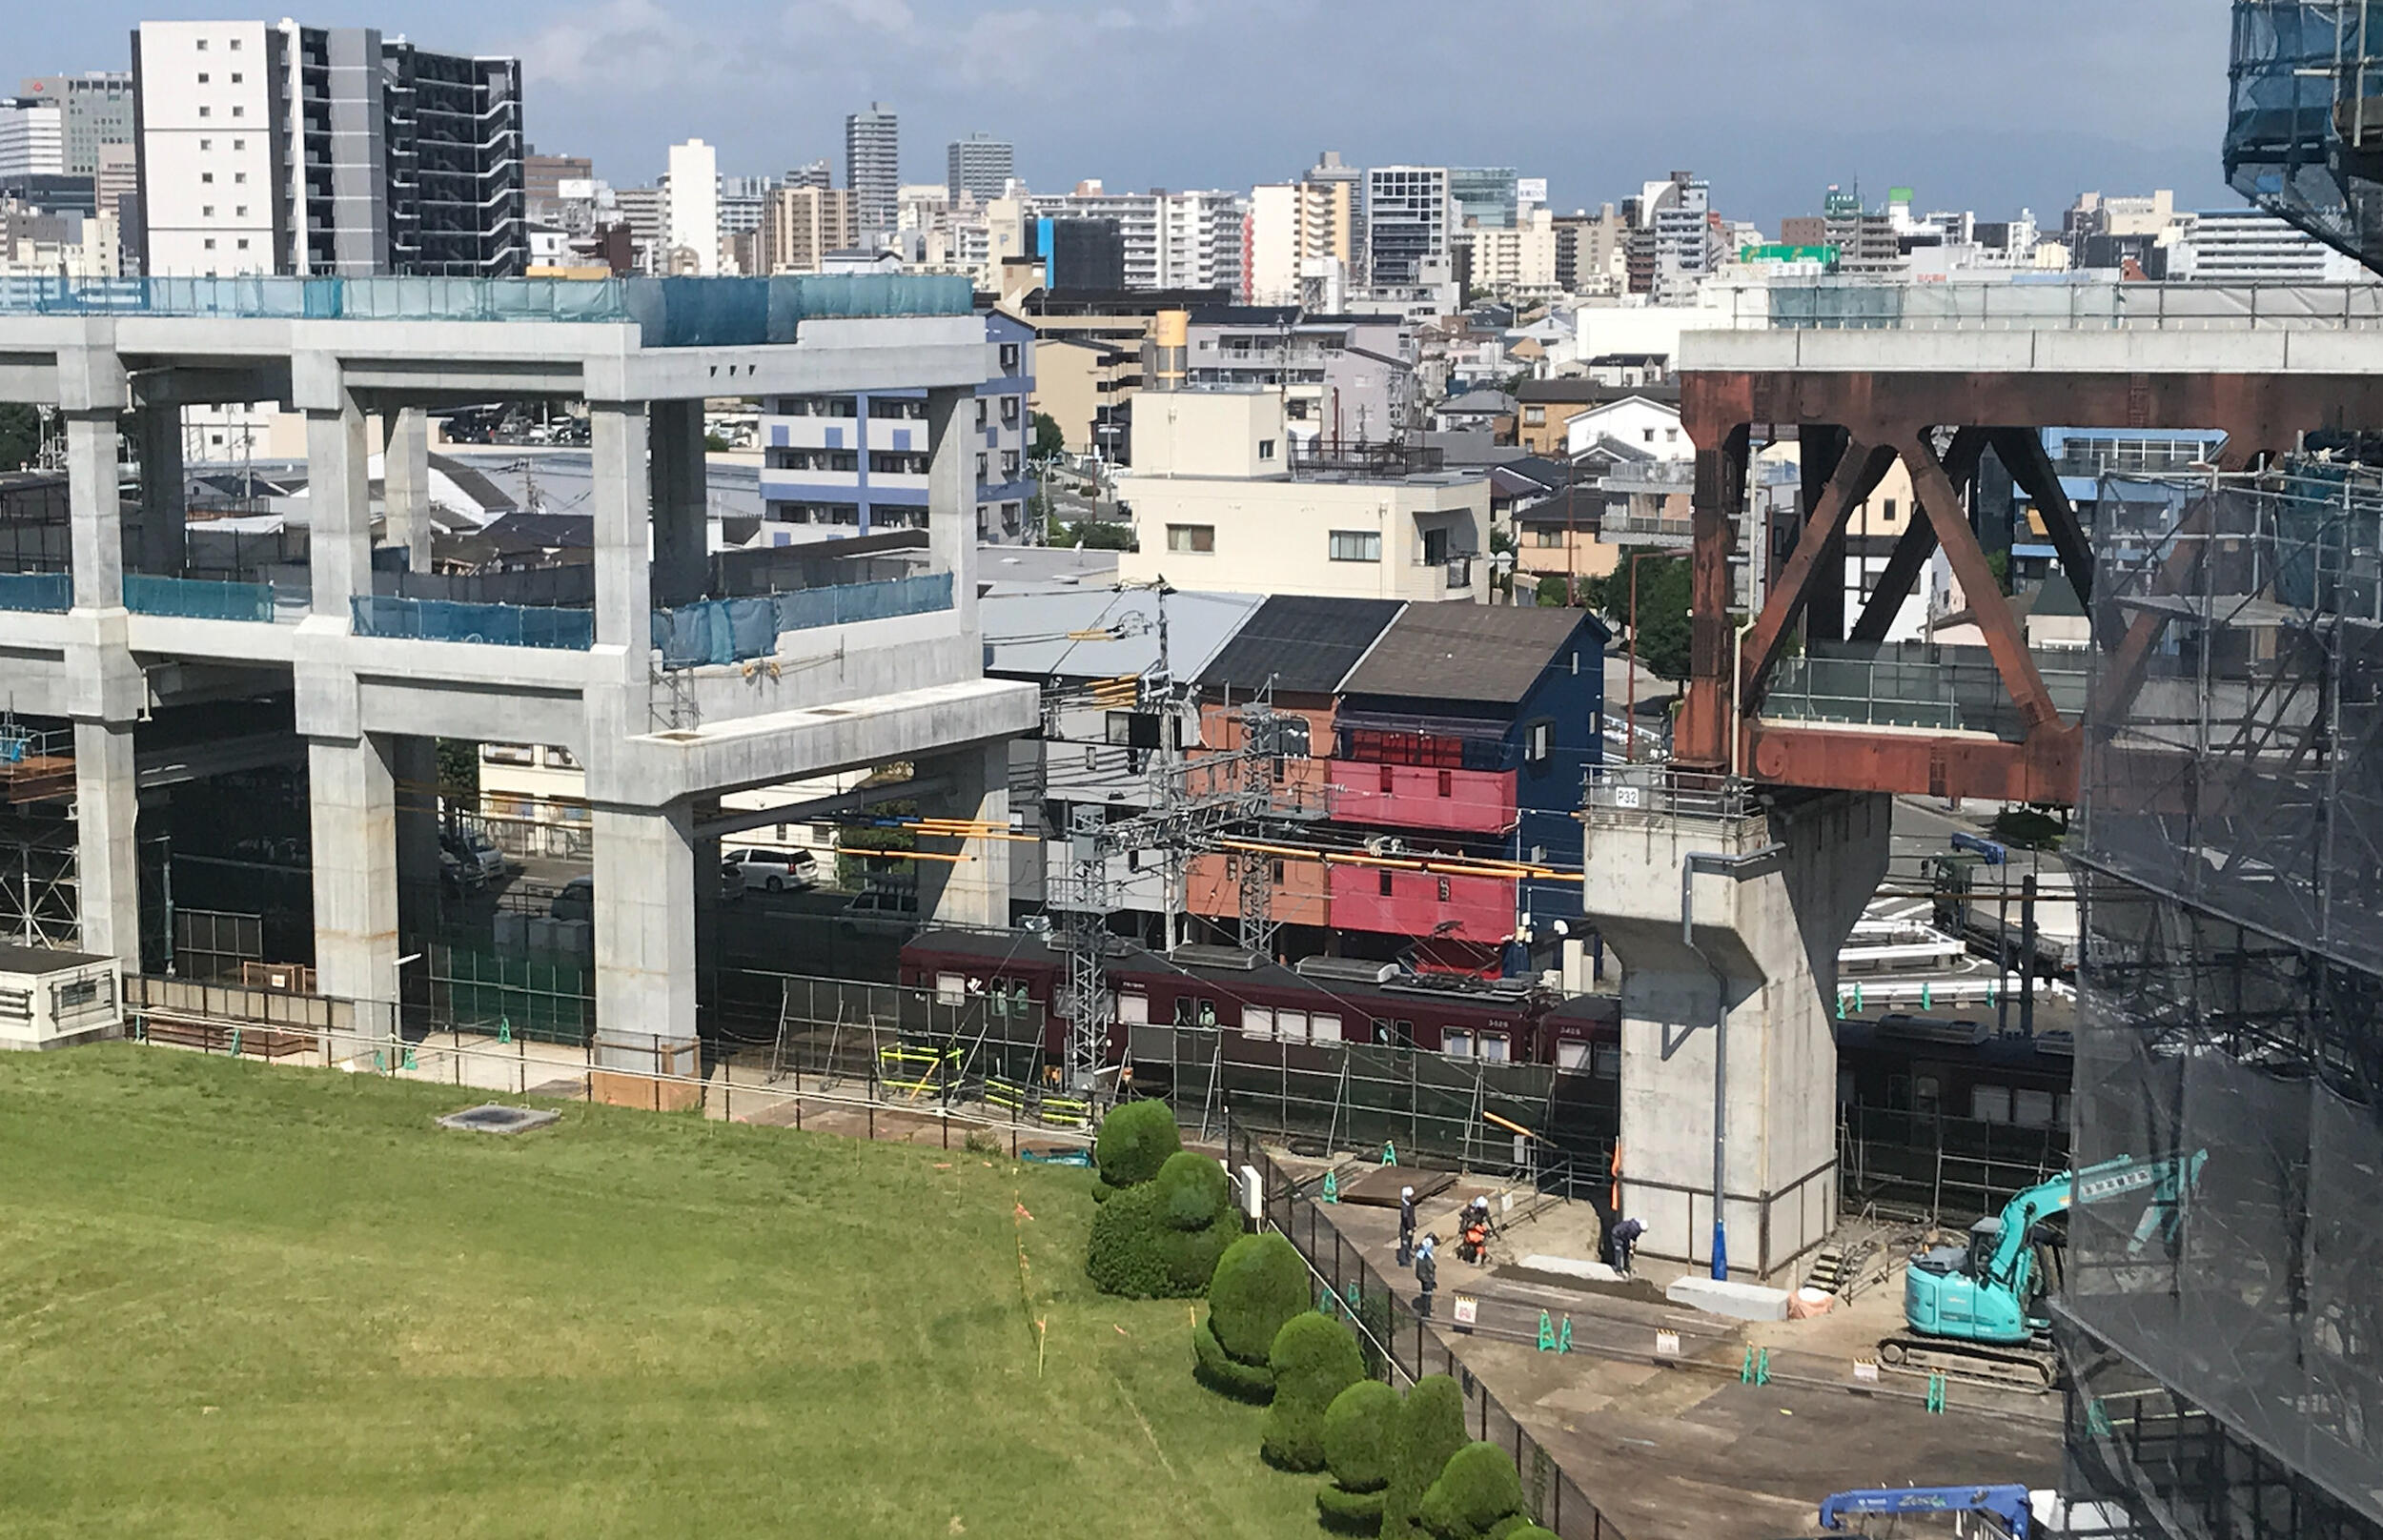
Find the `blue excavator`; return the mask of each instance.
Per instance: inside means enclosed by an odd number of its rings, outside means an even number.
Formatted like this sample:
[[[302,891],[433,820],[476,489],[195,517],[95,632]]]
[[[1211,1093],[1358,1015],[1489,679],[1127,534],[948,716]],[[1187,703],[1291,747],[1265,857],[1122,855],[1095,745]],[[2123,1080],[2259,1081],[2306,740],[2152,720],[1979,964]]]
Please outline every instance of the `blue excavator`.
[[[1895,1370],[2040,1391],[2055,1385],[2058,1372],[2043,1301],[2060,1286],[2066,1213],[2072,1206],[2138,1200],[2145,1206],[2130,1241],[2129,1254],[2140,1254],[2155,1238],[2168,1243],[2179,1234],[2208,1155],[2204,1150],[2150,1162],[2124,1156],[2051,1179],[2016,1194],[1998,1216],[1982,1219],[1970,1227],[1966,1245],[1934,1245],[1912,1256],[1905,1270],[1904,1332],[1883,1339],[1877,1347],[1882,1365]]]

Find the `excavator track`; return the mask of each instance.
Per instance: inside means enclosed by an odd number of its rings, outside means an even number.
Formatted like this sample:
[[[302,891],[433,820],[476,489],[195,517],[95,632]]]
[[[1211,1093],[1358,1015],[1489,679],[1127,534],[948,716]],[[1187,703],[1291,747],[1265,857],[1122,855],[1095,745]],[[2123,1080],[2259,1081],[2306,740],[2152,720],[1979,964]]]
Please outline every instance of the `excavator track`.
[[[2050,1392],[2058,1381],[2058,1361],[2049,1350],[2031,1348],[2000,1348],[1915,1335],[1900,1335],[1882,1338],[1877,1346],[1880,1366],[1888,1372],[1924,1377],[1940,1373],[1952,1382],[2040,1394]]]

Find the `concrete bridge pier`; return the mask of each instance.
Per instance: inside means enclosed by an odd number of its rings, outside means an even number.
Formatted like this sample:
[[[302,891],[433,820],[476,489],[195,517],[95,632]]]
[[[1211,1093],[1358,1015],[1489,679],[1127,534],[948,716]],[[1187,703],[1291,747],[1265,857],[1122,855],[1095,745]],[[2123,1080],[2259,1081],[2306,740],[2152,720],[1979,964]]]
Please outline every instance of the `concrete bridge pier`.
[[[1781,1284],[1833,1227],[1837,1215],[1835,956],[1887,868],[1890,798],[1869,793],[1784,794],[1768,809],[1687,811],[1660,805],[1618,807],[1601,797],[1589,814],[1587,907],[1621,963],[1620,1212],[1643,1222],[1642,1254],[1710,1267],[1717,1239],[1713,1198],[1717,1160],[1722,1168],[1724,1266],[1739,1281]],[[1683,869],[1692,927],[1682,935]]]

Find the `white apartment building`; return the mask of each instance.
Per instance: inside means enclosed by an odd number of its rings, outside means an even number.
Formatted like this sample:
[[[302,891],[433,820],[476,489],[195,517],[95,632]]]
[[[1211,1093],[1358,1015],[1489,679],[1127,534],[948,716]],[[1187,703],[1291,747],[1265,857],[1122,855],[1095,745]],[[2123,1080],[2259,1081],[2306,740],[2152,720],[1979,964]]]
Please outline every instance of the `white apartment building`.
[[[66,174],[66,111],[60,104],[21,100],[0,105],[0,177]]]
[[[1237,192],[1223,191],[1194,191],[1167,194],[1164,200],[1164,253],[1161,287],[1171,289],[1223,289],[1238,294],[1244,292],[1248,200]]]
[[[0,213],[0,275],[18,276],[109,278],[122,274],[118,225],[112,213],[103,213],[95,217],[68,213],[40,215]]]
[[[693,275],[713,276],[720,272],[721,223],[716,149],[699,138],[669,146],[664,205],[671,258],[670,271],[681,271],[680,264],[691,259]]]
[[[1519,215],[1512,228],[1474,227],[1465,232],[1472,245],[1472,280],[1475,285],[1502,299],[1530,300],[1548,298],[1562,291],[1557,276],[1557,235],[1552,215],[1543,208],[1533,208]]]
[[[1491,589],[1485,557],[1490,516],[1488,480],[1478,473],[1402,474],[1387,460],[1337,463],[1293,450],[1279,391],[1260,389],[1141,392],[1134,399],[1131,469],[1118,476],[1119,497],[1132,507],[1139,550],[1119,556],[1118,578],[1126,583],[1165,580],[1184,589],[1486,602]]]
[[[1343,280],[1354,267],[1361,190],[1352,178],[1339,178],[1258,186],[1252,192],[1248,220],[1248,270],[1245,275],[1246,296],[1253,304],[1302,304],[1304,276],[1312,272],[1321,274],[1326,263],[1337,263]]]
[[[853,193],[856,218],[864,234],[873,237],[895,230],[900,184],[899,121],[896,113],[873,101],[866,111],[850,114],[845,119],[846,186]]]
[[[141,102],[141,175],[149,274],[161,275],[270,274],[279,270],[277,210],[290,190],[275,186],[276,110],[287,83],[275,77],[290,69],[279,30],[262,22],[145,22],[136,33],[136,66]]]
[[[2374,282],[2375,275],[2355,259],[2338,252],[2276,216],[2251,209],[2180,214],[2174,240],[2169,245],[2167,276],[2171,280],[2231,284],[2328,284]]]

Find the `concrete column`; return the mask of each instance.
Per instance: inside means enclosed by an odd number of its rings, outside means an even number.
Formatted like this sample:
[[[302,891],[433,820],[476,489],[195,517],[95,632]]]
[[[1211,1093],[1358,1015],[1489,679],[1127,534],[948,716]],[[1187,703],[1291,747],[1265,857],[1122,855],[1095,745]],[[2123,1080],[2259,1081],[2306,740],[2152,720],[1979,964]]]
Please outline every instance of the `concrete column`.
[[[437,740],[426,735],[402,735],[386,739],[394,788],[394,832],[400,938],[409,951],[425,940],[435,927],[438,914],[439,872]]]
[[[703,400],[653,401],[648,414],[651,461],[650,502],[654,529],[653,602],[660,607],[671,607],[703,598],[708,578],[707,470],[704,448]]]
[[[407,570],[418,573],[430,571],[431,531],[428,490],[428,425],[426,413],[420,407],[403,407],[384,412],[384,544],[407,550]]]
[[[141,468],[141,512],[140,570],[154,576],[182,577],[187,563],[184,456],[182,412],[178,405],[152,405],[140,410],[138,451]]]
[[[372,594],[370,560],[369,453],[364,415],[343,389],[336,405],[307,407],[308,504],[313,615],[347,623],[352,618],[351,598]]]
[[[652,590],[649,576],[651,527],[647,460],[648,422],[643,403],[591,402],[592,501],[598,647],[623,649],[635,665],[624,667],[624,678],[645,679],[651,642]]]
[[[66,417],[73,601],[78,610],[120,610],[123,606],[124,547],[120,495],[119,438],[116,409],[68,410]]]
[[[74,729],[76,791],[77,890],[81,950],[120,958],[128,970],[138,971],[140,964],[138,865],[135,833],[137,807],[133,726],[78,720]]]
[[[308,751],[316,962],[318,988],[324,995],[380,1004],[378,1012],[358,1011],[357,1030],[368,1035],[388,1031],[387,1003],[395,999],[398,937],[396,814],[392,739],[362,734],[354,740],[310,739]]]
[[[1002,928],[1009,924],[1011,841],[980,838],[958,844],[956,852],[973,859],[959,864],[919,861],[920,916],[934,922]],[[947,780],[951,788],[944,800],[944,816],[981,821],[1006,829],[1008,819],[1008,749],[1007,741],[996,741],[953,752],[923,763],[923,773]],[[955,848],[945,841],[930,841],[925,848],[943,851]]]
[[[682,803],[661,809],[631,809],[599,804],[592,811],[597,1062],[600,1069],[629,1075],[695,1075],[697,1036],[695,927],[696,842],[690,810]]]
[[[1726,1012],[1725,1215],[1731,1275],[1767,1284],[1786,1278],[1836,1223],[1835,955],[1886,869],[1890,798],[1830,792],[1762,816],[1729,820],[1600,812],[1588,828],[1586,896],[1596,925],[1621,962],[1621,1207],[1648,1226],[1640,1246],[1648,1255],[1709,1266],[1712,1252],[1717,1018]],[[1744,855],[1776,841],[1784,848],[1751,876],[1699,872],[1693,884],[1694,947],[1682,942],[1680,874],[1689,852]]]
[[[935,569],[952,574],[954,599],[964,634],[974,635],[979,627],[976,587],[976,508],[978,500],[974,460],[983,439],[973,431],[974,391],[963,388],[940,388],[927,392],[927,427],[929,441],[928,521],[930,552]]]

